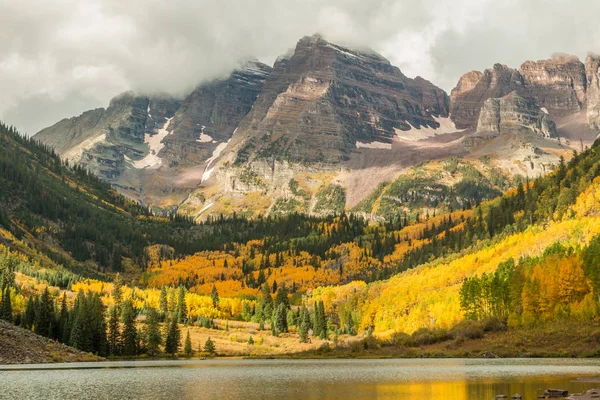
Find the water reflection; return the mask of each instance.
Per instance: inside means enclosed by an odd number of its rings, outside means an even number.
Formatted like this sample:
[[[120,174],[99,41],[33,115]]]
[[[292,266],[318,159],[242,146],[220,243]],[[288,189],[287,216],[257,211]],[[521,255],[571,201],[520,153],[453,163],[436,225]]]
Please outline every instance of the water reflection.
[[[214,361],[200,361],[120,362],[17,367],[0,366],[0,399],[63,399],[67,398],[104,399],[339,399],[441,399],[465,400],[491,399],[498,394],[522,394],[525,399],[536,399],[546,388],[560,388],[578,392],[600,386],[600,382],[576,382],[575,378],[600,375],[600,360],[362,360],[286,361],[218,360]]]

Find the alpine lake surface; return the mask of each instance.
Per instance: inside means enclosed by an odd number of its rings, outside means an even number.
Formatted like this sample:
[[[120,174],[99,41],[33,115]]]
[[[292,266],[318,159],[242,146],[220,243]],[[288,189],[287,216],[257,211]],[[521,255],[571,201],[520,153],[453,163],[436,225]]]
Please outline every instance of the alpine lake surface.
[[[262,360],[222,359],[212,360],[123,361],[88,363],[21,365],[0,365],[0,399],[413,399],[492,400],[494,396],[504,394],[509,398],[518,392],[525,400],[538,398],[548,388],[568,390],[570,394],[600,387],[600,359],[409,359],[307,360]]]

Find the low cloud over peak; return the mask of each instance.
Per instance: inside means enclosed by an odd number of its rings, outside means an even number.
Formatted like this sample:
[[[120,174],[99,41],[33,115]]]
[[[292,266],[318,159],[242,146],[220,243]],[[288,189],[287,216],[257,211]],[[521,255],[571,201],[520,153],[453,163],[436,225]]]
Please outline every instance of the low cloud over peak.
[[[160,92],[182,95],[201,82],[225,75],[244,58],[253,56],[269,64],[293,47],[299,38],[319,32],[332,42],[358,47],[370,47],[382,54],[409,76],[420,75],[449,91],[463,72],[488,67],[497,61],[517,67],[524,60],[545,58],[556,52],[565,52],[582,57],[589,51],[600,51],[600,27],[595,19],[600,13],[600,3],[592,0],[511,0],[504,2],[485,0],[428,0],[417,2],[410,0],[294,0],[284,1],[262,0],[175,0],[170,2],[154,0],[105,0],[38,2],[34,6],[19,0],[5,0],[0,6],[0,117],[30,134],[61,119],[94,107],[105,107],[111,97],[123,91]]]

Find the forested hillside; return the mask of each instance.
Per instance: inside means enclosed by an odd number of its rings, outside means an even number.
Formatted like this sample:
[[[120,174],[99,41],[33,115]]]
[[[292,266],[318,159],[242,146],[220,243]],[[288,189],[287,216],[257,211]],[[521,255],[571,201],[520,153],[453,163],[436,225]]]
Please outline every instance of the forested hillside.
[[[310,337],[337,342],[340,336],[413,334],[433,342],[453,337],[447,330],[460,325],[464,319],[509,328],[541,326],[548,321],[594,322],[599,314],[600,284],[598,261],[600,245],[600,143],[560,164],[551,175],[522,183],[498,198],[473,207],[441,214],[416,214],[401,210],[386,222],[372,223],[352,213],[317,218],[297,214],[275,217],[219,217],[197,225],[181,217],[157,218],[143,208],[124,199],[80,168],[71,168],[45,147],[21,136],[13,129],[3,126],[0,136],[1,223],[0,268],[1,317],[42,335],[99,355],[126,356],[177,352],[182,341],[182,324],[212,333],[217,329],[228,331],[230,319],[249,326],[257,335],[293,333],[302,344],[310,341]],[[127,281],[109,282],[122,270]],[[215,352],[209,339],[203,352]],[[251,335],[247,345],[255,344]]]

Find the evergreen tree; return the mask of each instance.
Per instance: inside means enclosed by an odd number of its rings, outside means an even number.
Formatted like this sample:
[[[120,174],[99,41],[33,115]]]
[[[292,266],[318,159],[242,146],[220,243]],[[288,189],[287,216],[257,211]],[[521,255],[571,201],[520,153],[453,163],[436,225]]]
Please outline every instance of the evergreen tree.
[[[108,335],[109,355],[116,356],[120,354],[120,350],[121,338],[119,320],[120,322],[120,317],[116,306],[112,306],[109,310]]]
[[[168,301],[166,288],[164,285],[161,289],[160,293],[159,302],[159,307],[161,315],[161,319],[164,321],[168,313],[169,308],[168,305]]]
[[[2,309],[0,317],[5,320],[9,322],[13,322],[13,315],[11,299],[10,293],[10,289],[8,286],[4,291],[4,297],[2,303]]]
[[[178,290],[177,314],[178,322],[181,323],[185,323],[187,320],[187,308],[185,298],[185,288],[181,285]]]
[[[254,345],[255,343],[252,336],[249,336],[249,338],[247,342],[250,345]]]
[[[212,341],[210,337],[209,336],[204,345],[204,351],[210,354],[210,355],[214,355],[216,350],[214,342]]]
[[[322,339],[326,339],[328,335],[327,320],[324,309],[324,305],[323,301],[319,301],[316,305],[315,316],[315,335]]]
[[[50,337],[53,330],[54,312],[54,307],[53,302],[51,296],[47,287],[42,293],[39,298],[35,315],[34,325],[34,329],[35,333],[43,336]]]
[[[126,300],[122,306],[122,313],[121,318],[123,326],[122,335],[122,354],[125,356],[136,356],[138,351],[137,346],[137,330],[135,322],[136,317],[136,313],[130,300]]]
[[[279,305],[279,304],[283,303],[285,307],[289,309],[290,308],[290,304],[288,296],[289,294],[287,289],[285,283],[282,283],[277,291],[275,299],[275,304]]]
[[[91,350],[92,352],[101,356],[107,356],[106,324],[105,315],[105,309],[99,294],[95,293],[91,293],[86,300],[89,302],[90,318],[87,323],[90,325],[90,334]]]
[[[184,352],[187,357],[191,356],[193,352],[191,339],[190,337],[189,328],[186,335],[186,336],[184,348]]]
[[[61,303],[60,314],[58,324],[59,329],[58,336],[59,340],[63,343],[69,343],[69,336],[70,332],[69,325],[69,312],[67,302],[66,292],[64,292]]]
[[[275,321],[276,328],[278,333],[284,333],[288,331],[287,320],[287,310],[284,304],[285,303],[279,303],[279,305],[276,312]]]
[[[177,353],[180,343],[180,334],[179,327],[177,323],[177,319],[174,315],[171,319],[167,333],[165,343],[165,352],[168,354],[174,355]]]
[[[270,318],[273,312],[273,299],[270,292],[270,289],[267,283],[264,283],[262,287],[262,300],[261,298],[262,308],[263,320]]]
[[[153,308],[149,308],[147,316],[147,337],[146,341],[147,345],[147,352],[152,358],[158,355],[160,351],[159,347],[162,343],[162,337],[160,332],[160,328],[159,313]]]
[[[35,319],[35,313],[36,307],[35,301],[33,296],[28,298],[28,299],[23,317],[21,322],[21,326],[26,329],[32,329]],[[63,341],[63,343],[69,343],[67,340],[67,342]]]
[[[219,302],[219,297],[217,289],[215,285],[213,284],[211,292],[211,297],[213,305],[213,307],[218,308]]]

